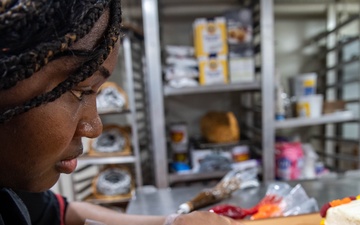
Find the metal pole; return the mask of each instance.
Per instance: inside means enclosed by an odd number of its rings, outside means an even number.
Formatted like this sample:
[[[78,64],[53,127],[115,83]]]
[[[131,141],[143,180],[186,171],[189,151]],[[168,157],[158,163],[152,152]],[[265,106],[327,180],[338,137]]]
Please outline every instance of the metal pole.
[[[357,114],[358,118],[358,140],[359,140],[357,148],[357,156],[358,160],[357,169],[360,169],[360,116],[358,115]],[[358,96],[359,94],[358,103],[358,109],[360,113],[360,78],[359,80],[359,85]],[[358,40],[360,43],[360,28],[358,25]],[[358,8],[358,14],[360,17],[360,3],[359,1]],[[359,50],[358,54],[360,55],[360,44],[359,42],[359,47],[358,52]],[[360,66],[360,56],[359,58],[359,68]],[[360,19],[359,18],[358,22],[359,20],[359,24],[360,23]]]
[[[336,28],[337,22],[336,7],[336,3],[329,3],[327,10],[327,30],[330,31]],[[336,52],[329,52],[326,57],[326,68],[336,65],[337,61],[337,57]],[[336,33],[338,32],[333,32],[327,36],[327,49],[330,49],[336,46]],[[334,154],[335,148],[335,143],[326,140],[325,145],[325,150],[326,154]],[[326,136],[335,136],[335,124],[327,124],[326,127]],[[326,94],[326,100],[331,101],[336,99],[336,93],[333,91],[329,91],[325,88],[324,96]],[[327,82],[332,79],[336,79],[335,77],[336,75],[334,70],[332,71],[327,71],[325,77],[326,75],[325,81]],[[336,162],[334,159],[330,159],[326,159],[326,163],[332,167],[334,167]]]
[[[126,36],[123,41],[125,64],[126,75],[128,86],[130,91],[128,93],[130,104],[131,117],[132,143],[134,154],[136,158],[135,163],[136,182],[138,187],[141,187],[143,184],[142,179],[141,162],[139,145],[138,130],[136,118],[137,115],[135,103],[135,94],[133,77],[133,67],[131,45],[131,41],[129,36]]]
[[[145,45],[145,51],[147,72],[146,76],[148,76],[149,105],[149,109],[151,124],[151,135],[153,147],[155,176],[155,183],[158,188],[163,188],[168,186],[167,159],[165,125],[163,90],[161,74],[160,38],[158,12],[158,0],[142,0],[142,9],[144,29]]]
[[[260,20],[261,42],[261,54],[262,76],[261,80],[262,90],[262,130],[262,144],[263,152],[262,156],[263,166],[263,177],[264,181],[270,181],[275,179],[275,164],[274,147],[275,129],[274,92],[275,83],[274,82],[275,65],[274,44],[274,25],[273,0],[260,0]]]

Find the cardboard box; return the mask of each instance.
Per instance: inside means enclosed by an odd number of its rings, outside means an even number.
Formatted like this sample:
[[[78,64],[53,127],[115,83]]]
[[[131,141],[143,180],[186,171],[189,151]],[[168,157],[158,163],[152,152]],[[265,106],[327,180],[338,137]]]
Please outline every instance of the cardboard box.
[[[338,111],[344,111],[346,109],[346,105],[345,101],[341,100],[336,100],[338,101],[333,101],[329,102],[329,101],[323,103],[323,113],[326,114],[334,113]]]
[[[273,225],[277,224],[282,225],[319,225],[321,220],[320,214],[318,213],[314,213],[312,214],[307,214],[296,216],[273,218],[259,220],[249,221],[243,221],[241,222],[245,225]]]
[[[228,82],[228,73],[227,56],[225,55],[209,55],[211,56],[203,57],[199,58],[199,83],[202,85],[223,84],[227,84]]]
[[[229,65],[230,83],[238,83],[251,82],[255,81],[255,66],[253,45],[252,26],[252,13],[250,9],[244,8],[232,10],[226,12],[224,16],[225,16],[227,23],[227,31],[229,54]]]
[[[196,19],[193,25],[194,33],[195,57],[206,57],[211,54],[219,54],[226,55],[228,52],[227,40],[226,31],[226,21],[224,17],[217,17],[213,18],[208,18],[210,19],[200,18]]]
[[[192,171],[195,172],[199,172],[201,164],[201,161],[205,158],[210,155],[216,154],[229,160],[230,161],[232,161],[232,157],[231,153],[227,151],[223,151],[218,153],[216,153],[216,151],[208,149],[204,149],[200,150],[192,150],[191,153]]]
[[[229,58],[229,64],[230,82],[233,83],[238,83],[251,82],[255,81],[255,63],[253,57],[238,57],[234,58]]]
[[[253,35],[253,30],[252,25],[253,23],[252,12],[250,9],[246,8],[242,8],[238,9],[232,10],[225,12],[224,17],[226,18],[227,26],[227,38],[229,45],[239,45],[252,47]]]

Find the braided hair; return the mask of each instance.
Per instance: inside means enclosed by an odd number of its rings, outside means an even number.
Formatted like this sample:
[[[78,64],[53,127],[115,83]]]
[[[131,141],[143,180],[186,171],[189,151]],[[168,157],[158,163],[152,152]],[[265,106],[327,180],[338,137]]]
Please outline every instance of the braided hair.
[[[119,0],[0,0],[0,91],[12,88],[19,82],[30,77],[51,61],[65,55],[69,54],[69,48],[77,41],[88,34],[105,9],[109,8],[110,14],[109,26],[104,35],[105,36],[101,43],[94,50],[94,57],[90,60],[86,62],[75,72],[49,92],[37,96],[27,101],[21,105],[10,108],[3,112],[0,112],[0,124],[4,123],[13,117],[45,103],[51,102],[55,100],[78,84],[92,75],[106,59],[112,50],[119,36],[121,20],[121,9]],[[76,54],[73,50],[70,54]]]

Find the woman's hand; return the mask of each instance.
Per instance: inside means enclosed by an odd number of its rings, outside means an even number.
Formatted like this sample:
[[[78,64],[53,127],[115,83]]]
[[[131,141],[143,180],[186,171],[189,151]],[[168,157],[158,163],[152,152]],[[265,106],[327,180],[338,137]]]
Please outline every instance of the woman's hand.
[[[238,221],[236,221],[230,218],[218,215],[214,213],[205,211],[196,211],[191,213],[182,215],[176,217],[171,225],[241,225],[243,224]]]

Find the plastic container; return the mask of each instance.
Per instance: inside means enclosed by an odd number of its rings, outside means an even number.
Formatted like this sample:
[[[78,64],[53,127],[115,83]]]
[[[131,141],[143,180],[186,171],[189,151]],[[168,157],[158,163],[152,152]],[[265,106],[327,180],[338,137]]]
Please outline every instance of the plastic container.
[[[304,158],[304,156],[301,144],[298,142],[282,142],[276,144],[276,177],[281,180],[293,180],[301,178]]]
[[[307,117],[312,118],[319,117],[322,115],[323,105],[323,95],[310,95],[308,96],[299,96],[296,104],[297,117]]]
[[[317,84],[317,74],[315,73],[305,73],[307,74],[303,74],[290,78],[290,90],[294,91],[293,92],[292,95],[296,97],[311,95],[315,95],[316,94]]]
[[[236,147],[232,148],[232,157],[234,162],[240,162],[245,161],[249,159],[249,147],[247,146],[234,146]]]

